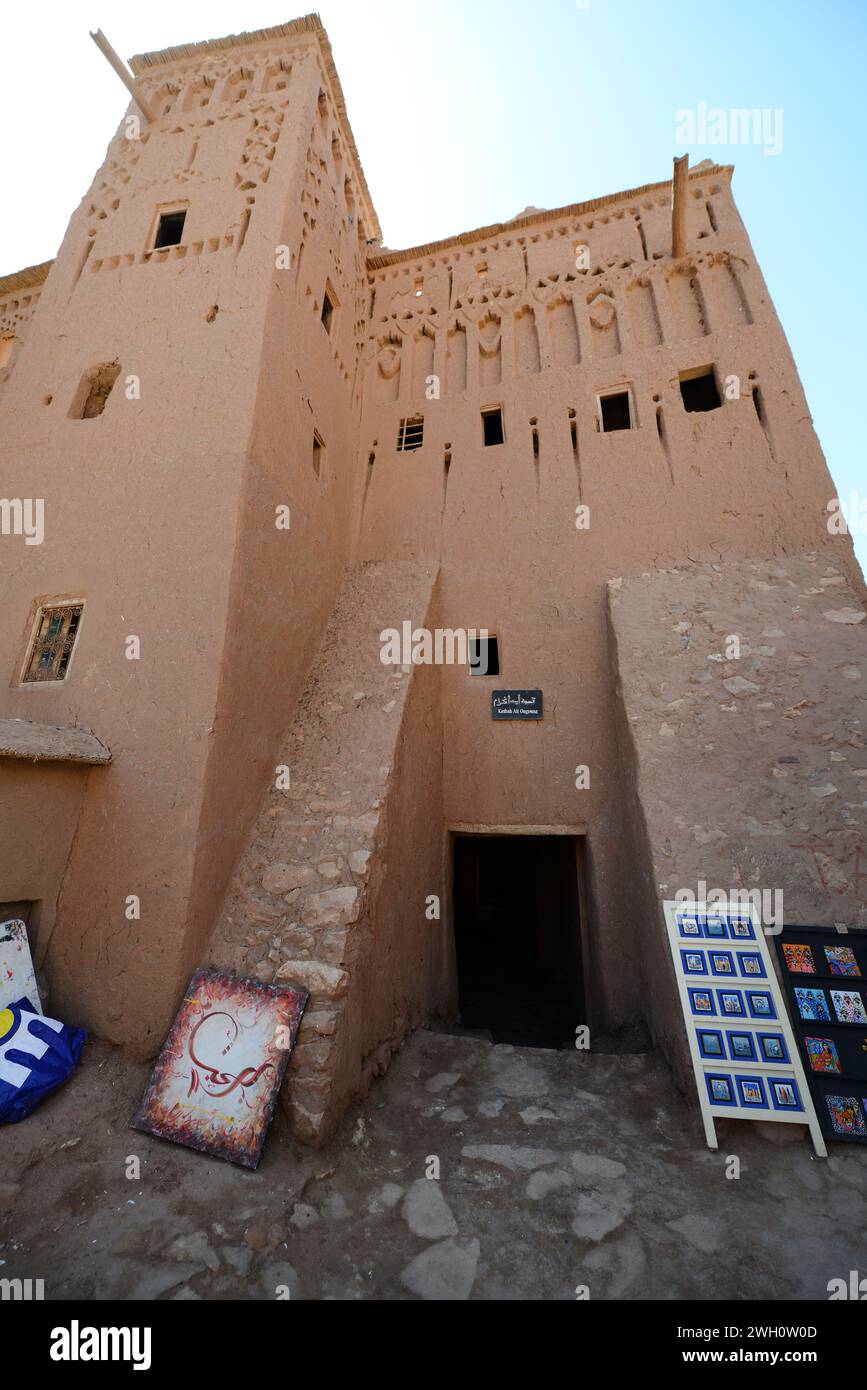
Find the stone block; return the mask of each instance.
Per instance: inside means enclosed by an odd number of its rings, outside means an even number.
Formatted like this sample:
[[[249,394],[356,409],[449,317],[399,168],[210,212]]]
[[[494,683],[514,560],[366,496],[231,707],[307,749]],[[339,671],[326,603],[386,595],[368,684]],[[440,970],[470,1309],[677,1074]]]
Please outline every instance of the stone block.
[[[340,998],[347,992],[350,978],[349,973],[320,961],[300,960],[292,960],[284,963],[277,972],[276,978],[281,981],[289,981],[300,984],[310,992],[311,996],[332,999]]]

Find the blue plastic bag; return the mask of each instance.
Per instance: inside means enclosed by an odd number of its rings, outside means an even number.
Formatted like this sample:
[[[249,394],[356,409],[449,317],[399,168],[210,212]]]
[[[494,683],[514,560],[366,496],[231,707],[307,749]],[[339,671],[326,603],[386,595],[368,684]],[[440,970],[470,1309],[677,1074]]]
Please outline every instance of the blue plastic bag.
[[[65,1082],[78,1066],[86,1034],[84,1030],[73,1028],[35,1012],[29,1000],[22,998],[0,1011],[0,1123],[16,1123],[27,1117],[52,1092]]]

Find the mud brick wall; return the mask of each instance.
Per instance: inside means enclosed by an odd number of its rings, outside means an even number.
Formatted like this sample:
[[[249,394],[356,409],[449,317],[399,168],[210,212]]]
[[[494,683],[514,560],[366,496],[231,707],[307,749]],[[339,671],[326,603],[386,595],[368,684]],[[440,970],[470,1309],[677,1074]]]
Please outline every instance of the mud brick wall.
[[[794,558],[685,566],[612,581],[608,588],[612,652],[620,704],[619,747],[635,857],[635,925],[643,934],[648,1020],[655,1038],[684,1075],[686,1045],[664,931],[661,901],[705,881],[709,889],[782,889],[785,924],[839,924],[867,929],[867,631],[863,599],[826,554]],[[740,639],[740,658],[727,660],[731,636]]]

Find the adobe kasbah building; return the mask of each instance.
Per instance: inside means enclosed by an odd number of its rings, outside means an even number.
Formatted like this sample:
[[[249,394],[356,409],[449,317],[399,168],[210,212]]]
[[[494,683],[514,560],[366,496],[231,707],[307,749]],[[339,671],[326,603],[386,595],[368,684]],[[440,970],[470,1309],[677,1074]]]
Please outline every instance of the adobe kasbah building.
[[[52,261],[0,279],[0,459],[7,498],[44,500],[3,543],[0,907],[26,918],[50,1013],[146,1058],[157,1053],[195,967],[209,961],[264,981],[297,981],[312,993],[283,1092],[296,1135],[318,1145],[419,1023],[441,1017],[513,1042],[568,1048],[585,1023],[594,1041],[649,1034],[685,1088],[695,1087],[661,904],[683,888],[784,892],[786,921],[867,927],[864,753],[864,584],[848,534],[828,525],[834,490],[786,339],[732,195],[732,169],[706,162],[657,182],[400,251],[385,250],[324,28],[313,15],[272,28],[132,58],[137,92]]]

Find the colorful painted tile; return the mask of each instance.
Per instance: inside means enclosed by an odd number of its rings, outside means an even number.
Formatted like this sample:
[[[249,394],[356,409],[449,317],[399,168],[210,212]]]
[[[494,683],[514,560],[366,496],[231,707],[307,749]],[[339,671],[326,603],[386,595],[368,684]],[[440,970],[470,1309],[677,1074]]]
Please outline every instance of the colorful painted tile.
[[[713,1105],[735,1105],[735,1099],[731,1079],[726,1076],[710,1075],[706,1077],[709,1096]]]
[[[685,973],[690,974],[707,974],[707,969],[703,952],[683,951],[681,953]]]
[[[763,1084],[760,1078],[747,1078],[738,1076],[737,1081],[741,1102],[745,1107],[753,1107],[768,1108]]]
[[[816,969],[811,947],[808,945],[784,944],[783,952],[789,972],[800,974],[816,974]]]
[[[832,1021],[824,991],[817,989],[796,988],[795,994],[801,1019],[821,1021]]]
[[[840,1074],[842,1070],[836,1044],[832,1039],[820,1037],[805,1037],[804,1042],[811,1068],[815,1072]]]
[[[705,933],[708,938],[726,938],[727,934],[725,919],[718,917],[714,917],[708,916],[705,925]]]
[[[824,947],[825,954],[828,964],[830,974],[837,976],[860,977],[861,973],[854,951],[850,947],[844,946]]]
[[[765,972],[764,965],[760,955],[756,953],[751,953],[743,952],[739,954],[739,962],[742,975],[746,977],[765,977]]]
[[[867,1024],[867,1011],[860,993],[856,991],[831,990],[831,997],[838,1021],[845,1023]]]
[[[863,1138],[867,1137],[867,1127],[859,1098],[853,1097],[826,1095],[825,1099],[834,1132],[842,1136]]]
[[[724,1015],[733,1016],[743,1016],[745,1012],[742,996],[736,992],[718,991],[721,1011]]]
[[[691,1001],[693,1012],[697,1014],[712,1014],[715,1012],[711,992],[705,991],[690,989],[689,994]]]
[[[756,1060],[756,1054],[752,1038],[749,1033],[730,1033],[728,1037],[730,1053],[733,1060]]]
[[[715,1030],[699,1029],[697,1035],[701,1056],[708,1058],[719,1058],[725,1055],[721,1033]]]
[[[733,976],[735,972],[733,958],[731,954],[727,952],[711,952],[710,956],[712,972],[718,975],[726,975]]]
[[[777,1034],[763,1034],[759,1033],[758,1038],[763,1060],[770,1062],[785,1062],[789,1061],[787,1050],[782,1036]]]
[[[729,924],[731,936],[738,939],[754,939],[754,933],[752,922],[747,918],[736,918],[729,918]]]
[[[770,1083],[771,1093],[775,1108],[780,1109],[799,1110],[803,1108],[801,1104],[797,1088],[793,1081],[772,1079]]]
[[[767,992],[748,991],[747,998],[751,1014],[755,1017],[766,1018],[776,1018],[776,1013],[770,996]]]
[[[678,916],[678,924],[680,935],[684,937],[700,937],[702,933],[700,922],[696,917]]]

